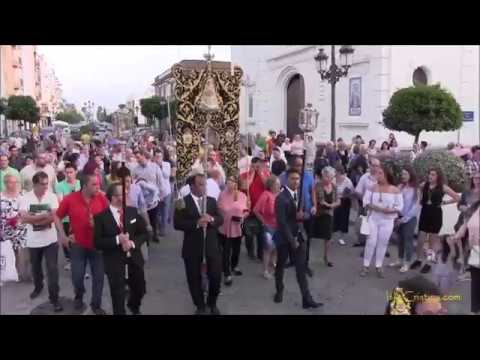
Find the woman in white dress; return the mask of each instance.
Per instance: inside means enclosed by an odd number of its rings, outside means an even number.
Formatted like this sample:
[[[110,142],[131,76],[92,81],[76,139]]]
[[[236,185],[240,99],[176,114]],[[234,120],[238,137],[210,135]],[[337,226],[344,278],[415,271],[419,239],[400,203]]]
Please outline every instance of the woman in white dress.
[[[394,221],[397,217],[399,212],[403,210],[403,197],[399,189],[393,185],[393,176],[389,169],[382,167],[376,171],[377,184],[371,189],[367,190],[363,198],[363,204],[368,208],[368,217],[369,233],[364,253],[363,268],[360,274],[363,277],[367,275],[369,271],[370,264],[375,252],[375,265],[378,277],[384,278],[382,266],[394,225]]]

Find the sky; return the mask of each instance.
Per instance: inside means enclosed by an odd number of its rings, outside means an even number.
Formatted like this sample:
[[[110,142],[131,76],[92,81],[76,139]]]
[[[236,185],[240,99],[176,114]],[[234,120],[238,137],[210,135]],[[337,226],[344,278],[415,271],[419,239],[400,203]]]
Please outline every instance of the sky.
[[[99,106],[106,107],[108,112],[115,110],[119,104],[125,103],[129,97],[143,97],[153,82],[155,77],[165,71],[175,63],[187,59],[203,59],[203,55],[207,52],[207,45],[192,46],[182,45],[178,46],[162,45],[132,45],[118,46],[108,45],[104,46],[68,45],[39,45],[37,48],[39,53],[44,55],[46,60],[55,71],[57,77],[62,85],[63,97],[68,103],[74,103],[79,111],[84,102],[89,100],[95,102],[95,109]],[[214,60],[223,61],[230,61],[230,46],[212,46],[212,52],[215,56]]]

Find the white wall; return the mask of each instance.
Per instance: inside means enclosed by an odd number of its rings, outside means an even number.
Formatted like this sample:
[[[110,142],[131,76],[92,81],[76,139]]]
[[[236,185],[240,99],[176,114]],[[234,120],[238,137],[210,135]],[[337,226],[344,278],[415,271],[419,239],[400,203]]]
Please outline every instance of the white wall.
[[[439,82],[454,95],[464,111],[475,111],[475,122],[465,123],[460,133],[460,142],[467,144],[479,144],[479,90],[478,86],[479,46],[376,46],[354,46],[355,50],[352,67],[347,78],[342,78],[336,87],[336,109],[337,137],[342,137],[348,142],[355,134],[360,134],[366,139],[376,139],[378,143],[386,139],[390,131],[381,125],[383,111],[388,105],[389,99],[395,90],[412,85],[412,73],[418,66],[425,66],[431,75],[430,83]],[[286,86],[290,78],[297,73],[303,75],[305,86],[305,103],[311,102],[319,112],[319,125],[315,134],[317,140],[328,140],[330,136],[330,83],[321,80],[315,68],[314,56],[317,50],[312,46],[232,46],[232,62],[242,67],[244,73],[254,85],[248,91],[254,94],[254,126],[250,125],[246,129],[248,105],[246,88],[242,87],[240,102],[240,131],[244,131],[267,133],[268,129],[286,130],[285,100]],[[350,77],[362,77],[362,114],[358,116],[348,116],[348,95],[349,81]],[[457,131],[447,133],[423,133],[420,137],[433,145],[442,146],[451,141],[457,141]],[[404,133],[396,133],[400,146],[410,147],[414,138]],[[330,45],[322,45],[326,52],[330,57]]]
[[[427,70],[430,84],[440,83],[442,87],[450,91],[460,105],[463,111],[474,111],[475,122],[465,122],[460,132],[460,143],[472,145],[479,143],[479,95],[478,84],[479,74],[478,70],[479,64],[479,46],[392,46],[392,56],[393,60],[392,73],[392,94],[395,90],[412,85],[412,73],[417,67],[424,66]],[[452,132],[425,132],[420,135],[421,139],[438,146],[444,145],[451,141],[457,142],[458,136],[458,131]],[[412,137],[406,134],[398,134],[399,138],[405,141],[411,141]]]

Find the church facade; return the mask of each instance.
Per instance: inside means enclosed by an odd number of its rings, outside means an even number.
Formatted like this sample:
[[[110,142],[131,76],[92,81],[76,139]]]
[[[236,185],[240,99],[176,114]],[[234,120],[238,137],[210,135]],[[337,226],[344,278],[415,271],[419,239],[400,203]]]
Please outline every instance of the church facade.
[[[390,131],[382,125],[382,112],[388,105],[391,95],[398,89],[411,86],[416,82],[441,85],[452,93],[464,112],[463,126],[459,131],[447,132],[423,132],[419,138],[435,146],[444,146],[451,141],[469,145],[480,144],[479,109],[479,46],[464,46],[376,45],[360,46],[354,45],[353,61],[347,77],[341,78],[336,85],[336,138],[341,137],[348,142],[358,133],[366,140],[375,139],[378,143],[386,139]],[[231,62],[243,68],[244,76],[240,102],[240,131],[267,134],[268,130],[284,130],[290,137],[301,132],[298,128],[299,110],[310,102],[319,113],[319,122],[314,134],[317,141],[326,141],[330,139],[331,113],[331,87],[327,80],[322,81],[316,69],[315,57],[318,48],[323,48],[330,58],[330,45],[312,46],[301,45],[287,46],[232,46]],[[411,147],[414,138],[406,133],[394,132],[400,147]],[[337,64],[341,64],[338,51],[341,46],[336,46]]]

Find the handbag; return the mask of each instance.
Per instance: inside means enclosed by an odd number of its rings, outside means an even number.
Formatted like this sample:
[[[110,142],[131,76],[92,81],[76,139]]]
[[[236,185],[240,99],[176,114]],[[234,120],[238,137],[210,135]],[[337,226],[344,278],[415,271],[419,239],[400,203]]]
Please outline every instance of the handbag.
[[[360,230],[360,234],[368,236],[369,234],[370,236],[370,231],[368,221],[369,216],[361,215],[360,217],[361,221]]]
[[[480,247],[479,245],[475,245],[471,248],[470,253],[468,260],[468,265],[475,267],[480,268]]]
[[[361,222],[360,229],[360,234],[368,236],[369,234],[370,236],[370,230],[368,222],[369,218],[371,214],[371,210],[369,210],[367,215],[360,215]],[[372,204],[373,200],[373,191],[371,194],[371,199],[370,204]]]
[[[242,223],[242,231],[244,235],[248,237],[252,237],[255,235],[260,234],[263,228],[263,226],[261,222],[253,215],[249,215]]]

